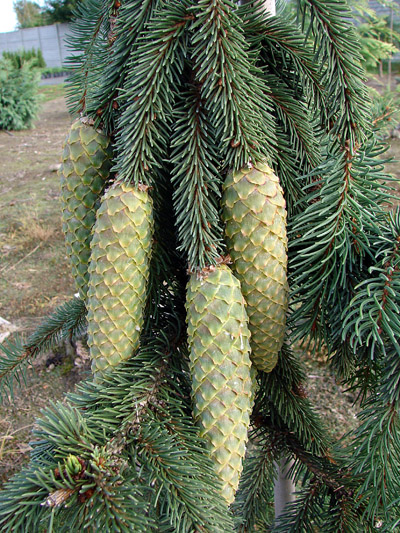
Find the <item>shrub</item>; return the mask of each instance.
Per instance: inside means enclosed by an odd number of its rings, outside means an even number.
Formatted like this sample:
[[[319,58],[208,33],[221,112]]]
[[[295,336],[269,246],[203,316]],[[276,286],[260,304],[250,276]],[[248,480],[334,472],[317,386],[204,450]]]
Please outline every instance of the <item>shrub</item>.
[[[3,57],[11,61],[12,65],[16,68],[22,68],[23,65],[29,65],[30,68],[37,68],[42,69],[46,68],[46,64],[41,50],[32,48],[31,50],[26,50],[22,49],[14,52],[6,51],[3,52]]]
[[[18,130],[30,128],[37,115],[38,109],[38,89],[39,73],[37,69],[33,69],[29,61],[22,63],[20,68],[16,68],[11,60],[3,57],[0,61],[0,129],[9,130]]]
[[[60,67],[47,67],[41,71],[42,77],[43,78],[56,77],[61,75],[65,75],[67,73],[66,68]]]

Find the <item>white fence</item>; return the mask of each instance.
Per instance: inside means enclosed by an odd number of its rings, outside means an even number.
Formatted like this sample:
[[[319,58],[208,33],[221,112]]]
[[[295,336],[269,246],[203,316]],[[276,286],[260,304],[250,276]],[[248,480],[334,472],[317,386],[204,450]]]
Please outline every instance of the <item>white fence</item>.
[[[69,24],[63,23],[53,25],[29,28],[11,32],[4,33],[0,33],[0,57],[3,51],[16,51],[22,49],[29,50],[33,48],[41,50],[47,67],[61,67],[67,56],[72,54],[66,47],[65,42],[65,36],[69,29]]]

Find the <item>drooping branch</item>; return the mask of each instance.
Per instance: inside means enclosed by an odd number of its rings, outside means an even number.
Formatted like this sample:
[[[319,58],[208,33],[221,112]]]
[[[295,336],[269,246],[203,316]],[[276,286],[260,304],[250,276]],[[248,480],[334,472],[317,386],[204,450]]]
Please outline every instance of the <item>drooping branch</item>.
[[[371,358],[374,354],[374,346],[379,345],[382,349],[385,345],[385,341],[388,337],[399,354],[400,325],[399,312],[400,304],[398,294],[400,283],[400,208],[396,212],[382,215],[385,222],[389,224],[384,234],[384,240],[377,239],[376,263],[370,267],[370,274],[374,274],[374,278],[370,276],[355,288],[355,295],[343,315],[344,324],[343,329],[343,337],[349,336],[352,347],[355,353],[360,346],[370,346]]]
[[[86,111],[88,115],[95,120],[95,126],[101,123],[105,132],[111,134],[115,127],[120,107],[118,99],[123,89],[127,73],[124,67],[135,51],[138,38],[141,33],[153,15],[159,3],[159,0],[129,0],[122,3],[118,2],[112,2],[112,13],[110,17],[110,28],[107,37],[107,49],[108,57],[99,82],[94,88],[92,97],[87,104]]]
[[[153,169],[162,164],[162,159],[166,157],[169,135],[166,123],[171,120],[172,104],[174,97],[174,85],[177,81],[177,75],[182,72],[184,59],[181,40],[186,27],[193,17],[187,10],[186,1],[173,5],[169,4],[160,9],[149,24],[148,29],[152,31],[153,40],[149,41],[144,36],[139,38],[137,51],[132,56],[128,66],[129,71],[121,98],[125,101],[117,132],[117,148],[118,154],[116,166],[120,179],[129,182],[133,181],[137,185],[141,183],[153,186],[154,174]]]
[[[232,3],[227,0],[212,1],[208,0],[200,0],[192,9],[195,19],[192,25],[193,65],[196,81],[201,87],[201,96],[204,100],[205,105],[210,111],[210,118],[213,122],[216,130],[216,138],[220,139],[222,156],[227,168],[239,169],[250,161],[261,161],[272,157],[275,142],[274,123],[271,113],[271,104],[267,96],[264,81],[257,76],[257,70],[248,55],[248,49],[238,17],[232,8]]]
[[[223,231],[220,223],[218,211],[218,200],[220,196],[219,184],[221,180],[218,167],[218,155],[215,150],[215,133],[211,124],[198,87],[193,86],[191,91],[183,94],[175,111],[176,119],[172,141],[172,152],[171,161],[173,165],[172,180],[175,186],[174,199],[177,226],[181,244],[179,248],[185,252],[191,269],[201,269],[207,265],[214,264],[223,251],[222,239]]]
[[[384,214],[382,203],[388,196],[386,189],[378,181],[387,179],[382,166],[376,162],[377,153],[384,153],[384,148],[376,140],[371,139],[356,156],[351,156],[348,149],[343,150],[338,143],[328,144],[324,151],[332,150],[324,162],[309,175],[317,179],[308,186],[309,192],[306,208],[293,219],[289,253],[289,265],[292,272],[292,282],[293,298],[300,306],[294,312],[292,318],[296,335],[303,338],[311,334],[318,339],[323,338],[328,345],[332,345],[342,340],[342,322],[335,320],[341,317],[354,295],[354,289],[366,274],[366,270],[371,263],[373,253],[371,249],[372,242],[376,240],[380,233],[378,218]],[[297,320],[301,316],[302,324]]]
[[[324,86],[329,114],[326,126],[330,133],[337,137],[343,149],[347,147],[352,158],[356,155],[357,147],[363,143],[370,130],[370,102],[366,92],[364,80],[364,73],[361,63],[360,45],[357,39],[351,18],[351,11],[347,4],[344,0],[297,0],[302,19],[302,25],[309,24],[308,32],[312,33],[314,42],[315,60],[323,66],[322,85]]]
[[[71,73],[67,81],[66,100],[71,114],[85,113],[87,104],[91,97],[92,90],[97,84],[101,76],[101,67],[99,67],[99,60],[106,52],[106,40],[104,34],[107,17],[107,11],[102,3],[92,0],[79,4],[77,11],[77,19],[72,23],[70,33],[66,40],[67,45],[73,54],[67,60],[66,64]]]

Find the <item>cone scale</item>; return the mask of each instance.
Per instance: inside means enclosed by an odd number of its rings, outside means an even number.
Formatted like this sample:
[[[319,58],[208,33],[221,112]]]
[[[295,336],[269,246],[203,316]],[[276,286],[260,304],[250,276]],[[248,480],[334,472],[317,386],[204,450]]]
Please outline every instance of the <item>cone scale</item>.
[[[121,183],[116,183],[106,192],[98,212],[91,245],[92,255],[89,267],[88,312],[88,342],[94,375],[100,376],[109,371],[122,361],[130,358],[139,345],[139,339],[144,319],[143,314],[146,301],[152,243],[153,223],[152,202],[147,191]]]
[[[253,398],[253,393],[250,373],[251,369],[249,354],[250,350],[247,317],[239,283],[227,265],[219,265],[199,279],[194,273],[188,282],[187,297],[188,342],[190,349],[190,365],[192,380],[192,395],[194,406],[194,416],[201,429],[201,435],[205,438],[215,470],[222,483],[222,495],[228,504],[233,502],[235,493],[238,487],[247,438],[249,419]]]
[[[86,299],[88,280],[88,266],[90,258],[90,245],[92,229],[96,218],[96,212],[100,204],[100,200],[110,173],[112,152],[111,151],[110,138],[91,126],[78,119],[71,127],[69,134],[64,144],[61,167],[59,173],[61,184],[62,216],[62,226],[65,236],[67,252],[71,263],[73,276],[81,298]]]
[[[259,163],[229,174],[224,185],[224,192],[222,201],[227,245],[233,262],[233,269],[241,284],[242,293],[245,298],[251,336],[252,361],[258,370],[269,372],[275,367],[284,338],[288,300],[287,267],[286,206],[278,178],[266,163]]]

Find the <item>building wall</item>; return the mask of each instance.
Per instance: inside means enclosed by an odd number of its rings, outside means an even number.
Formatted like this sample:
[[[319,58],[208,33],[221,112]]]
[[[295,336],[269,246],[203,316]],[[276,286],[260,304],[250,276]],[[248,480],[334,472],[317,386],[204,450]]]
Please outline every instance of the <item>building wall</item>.
[[[3,51],[16,51],[20,49],[31,49],[33,48],[41,50],[47,66],[50,67],[61,67],[67,56],[72,54],[66,47],[65,40],[65,36],[69,29],[69,24],[62,23],[51,25],[24,29],[12,32],[0,33],[0,57]]]

